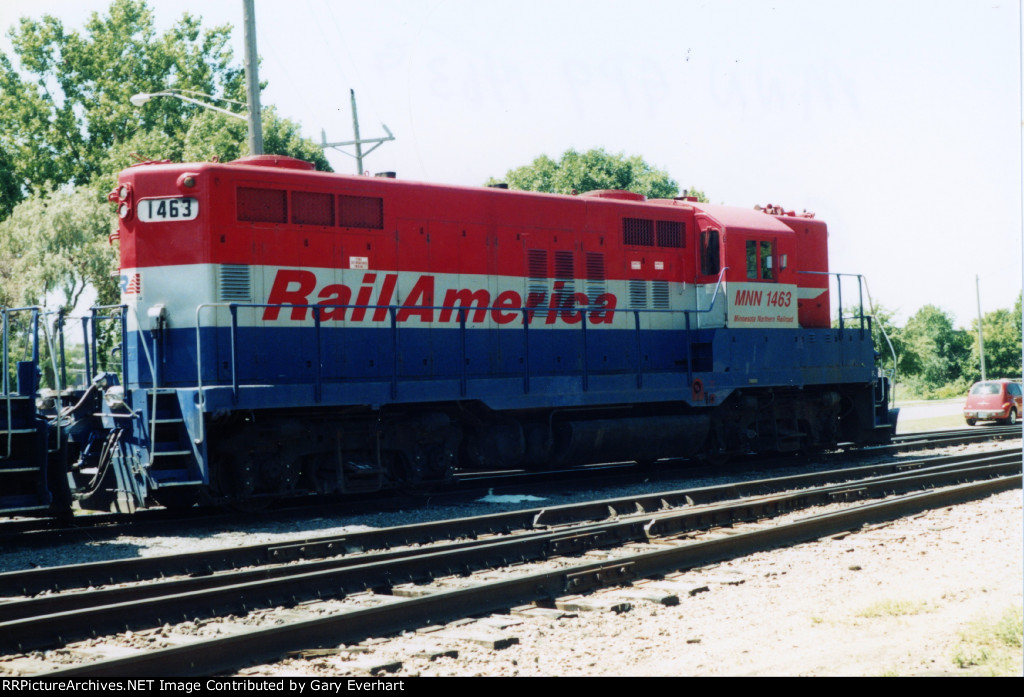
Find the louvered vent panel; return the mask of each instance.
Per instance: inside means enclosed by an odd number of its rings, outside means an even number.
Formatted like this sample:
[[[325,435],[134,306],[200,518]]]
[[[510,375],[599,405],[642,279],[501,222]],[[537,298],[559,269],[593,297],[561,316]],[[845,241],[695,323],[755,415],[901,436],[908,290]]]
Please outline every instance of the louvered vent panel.
[[[529,249],[527,258],[529,279],[527,291],[528,295],[523,304],[531,304],[538,307],[537,313],[540,317],[547,315],[542,308],[546,305],[548,286],[548,254],[546,250]]]
[[[629,281],[629,291],[630,307],[633,309],[643,309],[647,307],[647,282],[643,280],[633,279]]]
[[[559,279],[566,279],[571,280],[574,276],[574,256],[572,251],[555,251],[555,277]]]
[[[596,303],[598,297],[606,293],[606,278],[604,254],[587,252],[585,257],[586,263],[586,293],[591,304]]]
[[[247,265],[224,264],[219,266],[218,283],[218,300],[222,302],[251,302],[252,294],[251,267]]]
[[[566,306],[571,304],[571,300],[575,292],[574,277],[574,254],[570,251],[555,251],[554,256],[555,278],[564,281],[560,292],[561,299],[560,306]]]
[[[653,307],[656,309],[669,309],[669,285],[667,281],[660,280],[656,280],[652,282],[652,295]]]

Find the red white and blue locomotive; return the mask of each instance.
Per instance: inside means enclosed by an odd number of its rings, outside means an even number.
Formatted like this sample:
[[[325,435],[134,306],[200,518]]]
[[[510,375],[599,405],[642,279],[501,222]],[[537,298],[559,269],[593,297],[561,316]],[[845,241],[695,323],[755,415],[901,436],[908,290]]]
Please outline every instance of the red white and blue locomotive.
[[[316,172],[305,161],[259,155],[230,163],[147,163],[124,170],[111,200],[118,204],[122,305],[95,309],[83,322],[89,337],[104,320],[120,326],[120,371],[100,372],[90,386],[38,400],[38,353],[13,365],[4,347],[4,393],[0,403],[0,483],[0,510],[15,512],[79,501],[83,507],[131,511],[154,502],[172,505],[207,500],[243,501],[295,493],[354,493],[446,480],[456,469],[546,467],[605,461],[690,457],[721,458],[741,453],[826,448],[841,442],[885,442],[891,436],[887,380],[876,372],[869,317],[831,324],[826,226],[822,221],[778,209],[743,210],[686,199],[652,200],[625,191],[597,191],[571,196],[446,186]],[[85,357],[91,375],[99,358],[94,340]]]

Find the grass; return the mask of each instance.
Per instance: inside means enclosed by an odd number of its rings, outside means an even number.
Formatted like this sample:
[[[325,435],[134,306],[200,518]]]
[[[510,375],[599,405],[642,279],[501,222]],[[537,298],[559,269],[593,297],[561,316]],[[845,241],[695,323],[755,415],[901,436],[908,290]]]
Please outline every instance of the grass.
[[[901,434],[960,428],[967,428],[961,412],[966,398],[959,397],[951,400],[915,400],[899,399],[894,406],[901,408],[901,412],[897,427],[897,433]],[[927,415],[930,411],[934,412],[938,408],[939,413],[935,415]],[[928,407],[924,410],[915,409],[915,407]]]
[[[997,620],[980,620],[975,622],[964,632],[951,660],[959,668],[970,671],[971,675],[996,676],[1020,676],[1024,667],[1021,651],[1024,632],[1024,615],[1020,606],[1006,610]]]
[[[945,430],[965,427],[966,423],[962,415],[957,414],[955,415],[950,415],[903,421],[902,419],[897,422],[897,433],[902,434],[941,430]]]
[[[883,600],[872,604],[858,612],[856,616],[867,618],[890,617],[896,617],[919,614],[926,612],[930,609],[929,603],[922,601],[896,600]]]

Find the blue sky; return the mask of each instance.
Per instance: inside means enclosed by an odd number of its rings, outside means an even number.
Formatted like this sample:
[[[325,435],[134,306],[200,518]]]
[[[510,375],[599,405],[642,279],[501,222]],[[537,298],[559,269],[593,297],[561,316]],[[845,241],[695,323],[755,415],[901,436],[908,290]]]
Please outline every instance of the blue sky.
[[[356,89],[362,137],[383,136],[382,121],[397,137],[366,158],[371,171],[395,170],[402,179],[475,185],[544,154],[556,157],[570,147],[636,154],[669,172],[681,185],[702,188],[714,202],[746,207],[769,203],[813,211],[829,224],[832,270],[866,275],[873,298],[897,313],[899,323],[929,302],[952,312],[963,327],[975,316],[975,275],[980,275],[982,311],[1013,306],[1022,276],[1021,2],[937,0],[803,2],[796,0],[547,1],[395,0],[372,3],[323,0],[255,0],[264,103],[302,124],[304,133],[318,141],[323,128],[331,141],[352,139],[348,89]],[[234,24],[237,61],[242,58],[242,0],[150,0],[162,30],[186,12],[202,16],[206,25]],[[3,34],[22,16],[56,15],[70,28],[81,28],[91,12],[106,10],[110,3],[96,0],[4,0],[0,5]],[[335,171],[354,172],[354,159],[329,150]]]

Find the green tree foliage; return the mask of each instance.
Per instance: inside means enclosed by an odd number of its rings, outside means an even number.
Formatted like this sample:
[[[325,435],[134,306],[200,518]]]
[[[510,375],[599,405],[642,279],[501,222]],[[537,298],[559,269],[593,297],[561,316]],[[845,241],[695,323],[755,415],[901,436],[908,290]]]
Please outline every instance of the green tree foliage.
[[[9,217],[0,223],[0,277],[5,296],[0,304],[17,305],[40,305],[48,309],[72,309],[89,286],[96,288],[101,305],[117,302],[117,289],[111,275],[116,271],[116,261],[107,238],[115,226],[115,218],[107,201],[98,197],[91,188],[82,186],[75,189],[62,189],[55,192],[41,192],[20,203]]]
[[[203,30],[200,18],[187,14],[162,35],[155,30],[153,13],[144,0],[114,0],[107,14],[94,13],[82,31],[68,30],[57,17],[24,18],[9,32],[15,56],[0,55],[0,216],[5,217],[23,197],[69,184],[75,186],[90,184],[99,192],[112,189],[116,172],[135,161],[132,152],[144,159],[182,160],[184,155],[201,149],[199,139],[216,131],[218,147],[207,150],[225,160],[246,154],[246,127],[243,121],[226,117],[172,97],[155,98],[139,109],[129,102],[132,94],[176,89],[244,102],[244,70],[233,62],[230,25]],[[298,136],[298,126],[267,111],[265,151],[311,159],[321,168],[328,169],[327,161],[314,145]]]
[[[977,319],[973,320],[971,329],[955,329],[950,314],[932,305],[923,307],[901,328],[892,322],[894,312],[876,303],[872,321],[872,339],[879,355],[878,363],[885,371],[893,368],[892,352],[888,349],[890,342],[897,357],[896,379],[907,388],[912,396],[922,398],[940,398],[962,396],[969,385],[980,379],[980,362],[977,335]],[[987,378],[1020,378],[1022,374],[1022,297],[1019,293],[1013,310],[999,309],[984,315],[983,320]],[[857,309],[846,308],[846,327],[856,326]],[[833,320],[833,327],[840,326],[838,320]]]
[[[1012,378],[1020,379],[1022,375],[1022,344],[1020,306],[1021,301],[1018,295],[1015,312],[1007,309],[1000,309],[984,314],[982,318],[982,325],[987,379]],[[980,361],[979,344],[977,338],[977,318],[972,323],[971,336],[972,340],[968,376],[973,382],[980,379]]]
[[[184,140],[183,161],[207,161],[215,158],[221,161],[230,161],[248,155],[247,123],[210,111],[205,111],[194,118]],[[310,140],[302,137],[296,123],[277,115],[273,106],[264,108],[262,118],[264,149],[267,153],[284,154],[313,163],[320,171],[332,171],[322,149]]]
[[[623,154],[610,154],[601,149],[594,149],[581,153],[571,148],[556,162],[546,155],[536,158],[531,164],[508,171],[502,180],[489,179],[487,184],[494,184],[504,180],[512,189],[565,194],[605,189],[627,190],[642,194],[649,198],[672,198],[679,195],[679,185],[664,171],[653,167],[638,156],[627,157]]]
[[[971,345],[972,341],[968,331],[954,328],[952,318],[948,313],[933,305],[926,305],[911,317],[900,334],[905,350],[905,357],[901,362],[904,367],[903,374],[912,390],[922,396],[931,395],[941,388],[949,386],[958,394],[968,387],[971,380],[964,374],[969,372]]]
[[[110,149],[144,131],[158,130],[181,142],[198,107],[172,98],[159,99],[142,111],[128,101],[134,93],[158,91],[170,87],[237,99],[243,92],[243,71],[231,64],[232,52],[228,45],[231,29],[227,26],[202,31],[199,18],[185,14],[169,31],[157,36],[152,12],[143,0],[114,0],[107,15],[93,14],[82,32],[66,29],[60,19],[48,15],[39,20],[23,18],[9,35],[20,65],[16,66],[8,56],[0,56],[0,145],[15,161],[15,175],[27,194],[65,184],[85,185],[104,172]],[[163,155],[170,158],[180,155],[180,150]]]
[[[10,216],[0,223],[0,306],[41,306],[46,314],[41,317],[44,325],[39,335],[45,386],[56,387],[51,348],[45,340],[52,332],[58,310],[71,311],[89,287],[96,290],[98,305],[117,303],[118,291],[112,274],[116,273],[116,258],[107,238],[115,226],[115,219],[105,199],[98,197],[89,186],[73,188],[64,188],[54,192],[41,191],[17,205]],[[13,362],[7,367],[13,372],[15,361],[28,359],[31,344],[30,313],[23,312],[10,315],[8,343]],[[110,327],[99,327],[100,368],[104,368],[109,361],[115,334]]]
[[[20,188],[15,173],[15,160],[8,155],[6,151],[0,148],[0,220],[6,218],[11,212],[15,203],[21,199]]]
[[[1024,300],[1024,292],[1019,292],[1018,297],[1015,303],[1012,315],[1012,319],[1015,325],[1017,335],[1022,336],[1022,325],[1024,325],[1024,307],[1022,307],[1022,300]]]
[[[892,371],[894,366],[893,353],[896,358],[896,377],[898,381],[904,374],[906,369],[905,362],[907,355],[901,330],[893,322],[894,312],[883,305],[876,303],[873,309],[871,322],[873,344],[878,355],[878,364],[883,370]],[[844,316],[849,317],[857,315],[858,311],[847,310]],[[865,313],[872,312],[865,306]]]
[[[132,94],[173,89],[202,93],[218,99],[244,100],[244,71],[232,61],[230,25],[203,30],[199,18],[186,14],[169,30],[158,35],[150,8],[144,0],[114,0],[106,14],[93,13],[82,31],[68,30],[57,17],[25,18],[9,31],[14,53],[0,58],[0,306],[39,304],[71,310],[88,286],[96,289],[101,305],[117,302],[117,287],[110,273],[116,269],[116,250],[107,243],[117,218],[104,195],[114,187],[119,170],[144,160],[234,159],[248,154],[246,123],[171,97],[154,98],[140,109],[129,102]],[[265,151],[310,160],[321,170],[331,170],[321,149],[300,135],[298,124],[278,116],[271,106],[263,112]]]
[[[692,186],[678,194],[685,197],[695,197],[698,201],[707,203],[711,201],[709,199],[706,195],[703,190],[699,190]]]

